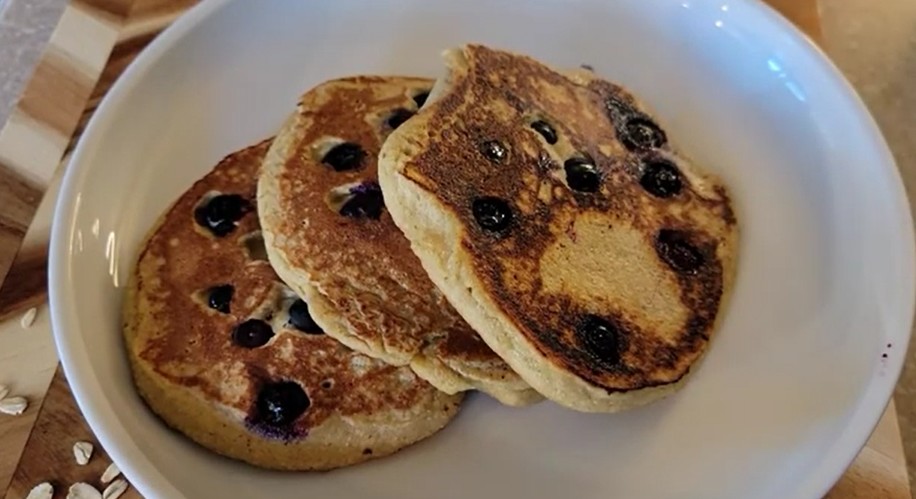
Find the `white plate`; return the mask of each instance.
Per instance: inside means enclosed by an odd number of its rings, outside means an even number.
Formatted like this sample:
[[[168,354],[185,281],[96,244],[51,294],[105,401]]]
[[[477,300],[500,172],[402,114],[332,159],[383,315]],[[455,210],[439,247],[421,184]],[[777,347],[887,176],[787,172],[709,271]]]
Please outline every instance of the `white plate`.
[[[892,159],[870,116],[836,69],[785,21],[759,2],[683,0],[560,0],[234,1],[210,0],[195,8],[155,41],[119,81],[96,114],[67,173],[57,210],[51,252],[51,299],[56,340],[72,389],[93,430],[133,483],[146,497],[506,498],[816,498],[829,488],[863,445],[889,398],[906,352],[914,301],[914,247],[909,208]],[[737,286],[724,324],[701,368],[682,392],[656,405],[618,415],[581,415],[547,403],[523,411],[504,408],[483,397],[473,397],[457,420],[438,436],[390,458],[327,474],[282,474],[257,470],[205,452],[167,429],[146,410],[132,387],[118,329],[123,287],[144,234],[167,205],[225,154],[273,134],[304,89],[327,78],[357,73],[439,74],[441,50],[470,40],[525,52],[562,67],[590,63],[602,74],[626,84],[656,108],[671,137],[702,164],[722,175],[731,187],[743,228]]]

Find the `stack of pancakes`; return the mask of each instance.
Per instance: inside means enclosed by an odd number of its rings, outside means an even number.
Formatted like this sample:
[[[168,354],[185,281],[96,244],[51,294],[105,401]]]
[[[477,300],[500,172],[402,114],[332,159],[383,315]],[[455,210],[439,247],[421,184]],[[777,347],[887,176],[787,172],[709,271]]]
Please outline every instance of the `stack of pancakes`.
[[[707,348],[732,284],[738,228],[725,187],[675,150],[657,120],[627,91],[586,71],[561,73],[527,57],[474,44],[446,52],[446,74],[436,82],[422,78],[361,76],[328,81],[306,92],[276,137],[228,156],[171,207],[153,230],[139,258],[125,305],[125,337],[136,384],[143,399],[166,423],[213,451],[263,467],[282,469],[330,469],[389,454],[440,430],[456,415],[465,391],[478,390],[507,405],[523,406],[547,399],[579,411],[613,412],[649,403],[677,390]]]

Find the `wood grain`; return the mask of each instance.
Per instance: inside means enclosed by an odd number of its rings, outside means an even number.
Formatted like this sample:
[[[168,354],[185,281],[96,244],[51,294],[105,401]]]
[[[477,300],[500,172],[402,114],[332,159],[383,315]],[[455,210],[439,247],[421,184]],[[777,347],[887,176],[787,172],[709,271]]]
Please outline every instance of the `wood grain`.
[[[198,0],[78,0],[71,4],[46,54],[16,111],[11,131],[0,131],[0,282],[6,261],[13,257],[3,251],[5,241],[20,241],[39,199],[56,171],[67,163],[60,158],[71,150],[99,102],[129,62],[165,27]],[[70,450],[75,440],[95,440],[80,414],[59,367],[43,401],[35,399],[28,413],[11,424],[0,421],[0,438],[7,432],[32,431],[20,460],[16,451],[17,466],[6,498],[21,498],[34,484],[47,480],[56,481],[58,497],[63,497],[70,483],[81,480],[97,485],[97,479],[107,463],[107,457],[100,448],[89,467],[76,467]],[[910,497],[896,417],[892,403],[874,434],[857,460],[829,495],[828,499],[873,498],[906,499]],[[9,277],[0,290],[0,317],[11,314],[20,306],[30,306],[44,299],[47,282],[45,273],[47,249],[46,237],[38,237],[39,243],[23,248]],[[815,40],[821,39],[816,0],[767,0],[778,10],[795,22]],[[31,155],[10,146],[10,137],[53,146],[49,154]],[[87,38],[93,38],[94,52],[74,48],[71,44],[77,39],[84,43]],[[105,65],[98,66],[99,54],[105,54]],[[7,452],[0,461],[12,459]],[[134,491],[124,497],[138,497]]]
[[[83,418],[75,408],[70,390],[62,371],[59,367],[51,383],[46,397],[38,413],[38,417],[11,483],[5,495],[5,499],[23,499],[33,486],[46,481],[52,483],[56,491],[55,497],[64,498],[69,485],[78,482],[85,482],[103,491],[104,486],[99,479],[111,461],[97,441]],[[88,464],[82,467],[75,463],[72,447],[78,440],[92,443],[95,449]],[[132,487],[120,498],[125,499],[137,499],[141,496]]]
[[[25,90],[6,124],[0,131],[0,283],[4,282],[44,192],[56,172],[92,90],[101,73],[134,0],[72,0],[66,8],[47,48]]]

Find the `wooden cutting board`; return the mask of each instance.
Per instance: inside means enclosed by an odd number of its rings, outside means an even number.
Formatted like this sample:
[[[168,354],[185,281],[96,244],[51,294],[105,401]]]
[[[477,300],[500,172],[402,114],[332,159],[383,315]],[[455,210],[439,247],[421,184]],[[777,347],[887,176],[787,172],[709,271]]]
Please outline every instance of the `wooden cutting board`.
[[[61,166],[98,102],[128,63],[166,26],[198,0],[71,0],[45,54],[9,123],[0,132],[0,282],[13,262],[6,284],[0,288],[0,319],[23,306],[40,303],[45,299],[47,241],[22,249],[16,257],[16,250],[47,186]],[[33,418],[35,425],[18,431],[32,431],[17,462],[5,499],[23,498],[34,485],[46,480],[55,483],[56,497],[65,497],[67,486],[79,480],[99,486],[99,476],[109,462],[76,406],[62,372],[59,367],[43,400],[32,400],[33,406],[24,417]],[[872,498],[909,499],[910,494],[896,414],[892,403],[868,445],[828,497],[832,499]],[[821,36],[816,0],[767,0],[816,40]],[[96,443],[97,452],[88,466],[77,466],[72,457],[71,445],[80,439]],[[135,498],[140,496],[132,489],[122,497]],[[3,453],[16,452],[20,449],[4,449]],[[0,431],[5,423],[9,420],[0,419]],[[0,491],[4,485],[0,469]]]

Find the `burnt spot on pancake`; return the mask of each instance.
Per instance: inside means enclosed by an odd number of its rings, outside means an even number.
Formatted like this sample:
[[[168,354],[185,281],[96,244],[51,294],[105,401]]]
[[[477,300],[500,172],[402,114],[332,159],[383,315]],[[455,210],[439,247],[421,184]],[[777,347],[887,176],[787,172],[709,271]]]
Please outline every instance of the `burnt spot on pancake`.
[[[232,339],[234,344],[241,347],[251,349],[261,347],[268,343],[274,335],[272,327],[266,321],[259,319],[248,319],[235,327],[232,332]]]
[[[513,220],[513,212],[511,207],[507,201],[497,197],[488,196],[475,199],[472,204],[472,209],[473,215],[479,226],[487,232],[498,233],[503,233],[509,228]]]
[[[663,229],[656,236],[655,247],[660,258],[675,271],[684,274],[694,274],[703,266],[705,259],[699,248],[691,242],[689,234],[681,230]]]
[[[278,429],[289,427],[307,411],[311,405],[311,401],[305,391],[298,383],[291,381],[275,381],[266,383],[260,387],[249,419],[250,423],[256,426]]]
[[[506,146],[497,140],[490,140],[483,142],[480,146],[480,151],[488,160],[494,163],[499,164],[506,160],[509,154]]]
[[[424,147],[400,165],[399,174],[434,197],[463,224],[460,251],[469,258],[479,283],[467,291],[484,294],[544,358],[608,392],[621,392],[678,382],[701,355],[713,330],[724,288],[730,277],[736,223],[725,188],[714,181],[702,190],[692,190],[687,170],[659,123],[624,88],[581,72],[571,78],[527,58],[473,45],[455,63],[449,88],[427,111],[429,137],[417,137]],[[480,157],[480,144],[497,137],[511,153],[496,166]],[[658,237],[661,229],[677,229],[690,235],[681,242]],[[592,288],[576,280],[607,281],[614,286],[605,297],[597,285]],[[634,274],[611,270],[613,264],[627,265],[632,257]],[[536,121],[548,123],[558,139],[550,145],[553,135]],[[630,254],[613,254],[617,244],[634,252]],[[596,338],[617,338],[617,351],[611,341],[591,341]],[[618,300],[617,293],[638,296],[632,300]],[[729,253],[717,258],[719,244]],[[581,288],[588,289],[587,297],[574,292]]]
[[[653,121],[647,117],[643,116],[635,116],[626,121],[618,132],[622,143],[631,151],[648,150],[663,147],[667,142],[667,137],[663,130]]]
[[[317,335],[324,334],[324,332],[313,319],[309,311],[307,303],[303,299],[298,299],[290,305],[288,312],[290,325],[297,330],[309,334],[315,334]]]
[[[632,105],[619,96],[612,96],[605,100],[606,111],[622,144],[630,151],[646,151],[663,147],[668,143],[667,136],[652,118],[641,112]]]
[[[194,210],[194,218],[197,224],[206,229],[217,237],[224,237],[233,231],[243,216],[252,210],[251,203],[241,195],[235,194],[218,194],[204,199]]]
[[[682,191],[683,183],[680,172],[676,166],[669,161],[660,159],[654,159],[644,164],[639,182],[642,187],[648,192],[654,196],[660,198],[669,198],[677,195]]]
[[[262,232],[259,230],[249,233],[242,237],[240,241],[244,248],[247,257],[249,261],[268,261],[267,252]]]
[[[572,189],[579,192],[593,193],[599,190],[601,181],[601,177],[593,160],[589,157],[585,155],[581,155],[566,160],[564,164],[564,168],[566,175],[567,185]]]
[[[614,323],[596,315],[589,314],[583,317],[575,329],[576,340],[584,352],[596,362],[608,367],[613,367],[619,365],[621,361],[621,347],[622,333]]]
[[[531,128],[541,135],[548,144],[553,145],[557,143],[558,137],[555,129],[547,121],[541,120],[537,120],[530,124]]]
[[[391,130],[397,129],[401,125],[409,119],[415,114],[413,111],[403,108],[398,108],[391,113],[387,119],[386,122],[388,126]]]
[[[230,314],[230,309],[231,301],[234,294],[234,287],[228,283],[224,285],[215,286],[207,290],[207,305],[211,308],[225,314]]]
[[[324,154],[321,160],[322,163],[329,166],[335,171],[339,172],[356,170],[363,167],[367,156],[366,151],[358,144],[350,142],[343,142],[334,146]]]

